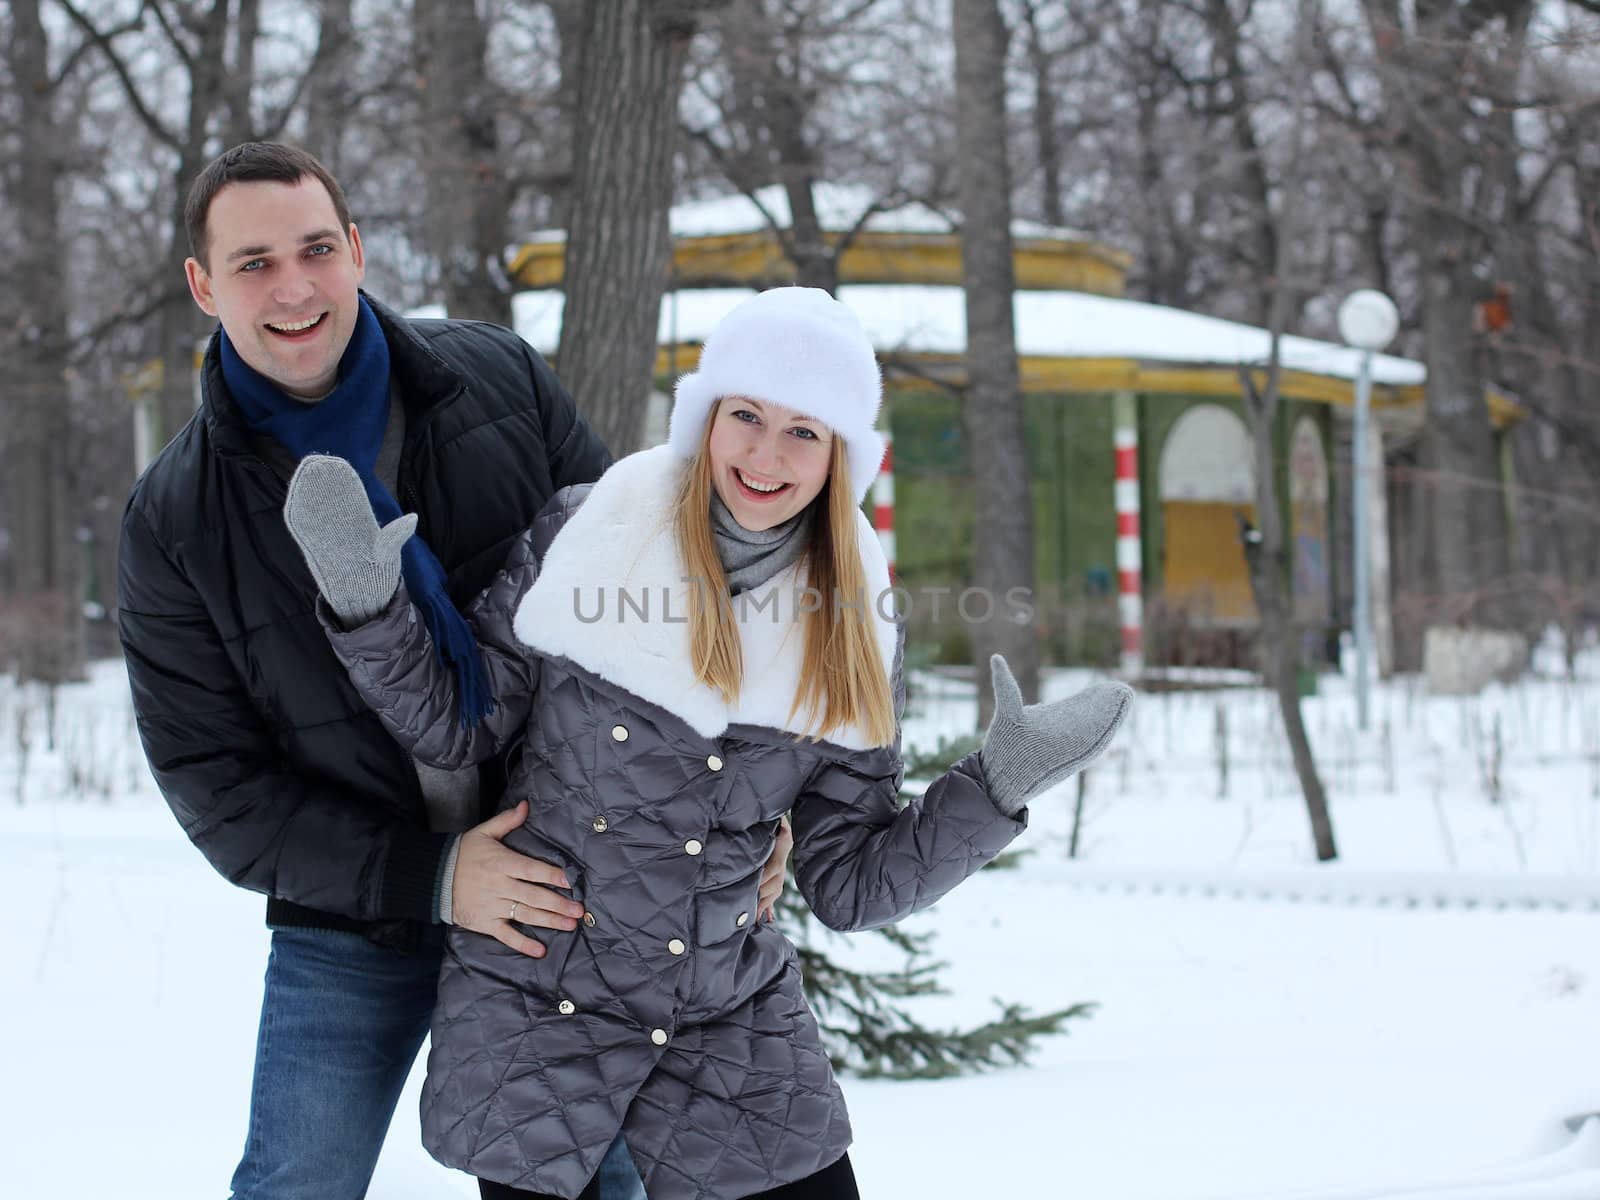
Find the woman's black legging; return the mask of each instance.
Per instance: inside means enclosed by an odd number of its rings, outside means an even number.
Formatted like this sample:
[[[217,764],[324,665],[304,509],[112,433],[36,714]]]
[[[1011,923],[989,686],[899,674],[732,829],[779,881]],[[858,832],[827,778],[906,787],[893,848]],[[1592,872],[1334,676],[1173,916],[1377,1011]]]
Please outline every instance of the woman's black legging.
[[[859,1193],[847,1154],[830,1166],[806,1178],[755,1194],[746,1200],[859,1200]],[[482,1200],[561,1200],[548,1194],[526,1191],[479,1179],[479,1189]],[[599,1195],[596,1181],[591,1180],[576,1200],[598,1200]]]

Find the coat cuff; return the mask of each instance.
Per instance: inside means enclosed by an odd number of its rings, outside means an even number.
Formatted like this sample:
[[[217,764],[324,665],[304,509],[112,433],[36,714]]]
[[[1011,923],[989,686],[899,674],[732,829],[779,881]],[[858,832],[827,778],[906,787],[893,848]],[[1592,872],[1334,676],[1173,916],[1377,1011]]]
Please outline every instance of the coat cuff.
[[[453,840],[452,836],[403,825],[395,831],[385,867],[380,902],[382,914],[386,917],[408,919],[428,924],[435,923],[435,898],[444,861]]]
[[[409,594],[403,580],[386,604],[368,620],[354,625],[345,625],[326,599],[319,594],[315,603],[316,616],[334,647],[342,656],[355,657],[394,648],[395,629],[411,618]]]
[[[989,820],[980,822],[981,830],[973,845],[989,859],[997,856],[1018,836],[1027,829],[1029,818],[1028,797],[1023,797],[1023,802],[1013,810],[996,794],[991,777],[985,766],[981,749],[970,752],[953,766],[950,774],[967,776],[976,786],[975,791],[984,798],[979,803],[987,812]]]
[[[436,921],[447,925],[454,924],[453,909],[453,884],[461,843],[461,835],[457,834],[452,837],[439,873],[435,894],[434,908]]]

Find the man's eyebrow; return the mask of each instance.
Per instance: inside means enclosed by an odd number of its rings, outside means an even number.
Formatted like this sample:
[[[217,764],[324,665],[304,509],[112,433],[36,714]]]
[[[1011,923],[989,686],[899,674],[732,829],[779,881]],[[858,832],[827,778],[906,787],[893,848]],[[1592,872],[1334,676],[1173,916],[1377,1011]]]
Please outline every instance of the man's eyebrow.
[[[226,261],[231,262],[241,259],[257,257],[271,253],[271,246],[256,245],[239,248],[227,255]],[[336,239],[339,235],[338,229],[329,228],[309,233],[302,236],[300,240],[301,245],[309,245],[320,241]]]

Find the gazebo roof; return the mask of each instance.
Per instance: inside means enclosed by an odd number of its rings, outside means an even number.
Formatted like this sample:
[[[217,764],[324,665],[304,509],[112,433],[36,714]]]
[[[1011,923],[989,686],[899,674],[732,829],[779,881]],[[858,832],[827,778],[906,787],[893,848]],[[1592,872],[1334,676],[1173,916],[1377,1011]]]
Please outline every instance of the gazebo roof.
[[[1013,224],[1016,282],[1014,313],[1023,388],[1033,392],[1097,392],[1122,390],[1183,395],[1238,396],[1241,370],[1265,373],[1271,336],[1260,327],[1122,298],[1131,257],[1078,231],[1017,219]],[[917,201],[884,208],[872,188],[818,182],[811,193],[824,237],[839,246],[837,295],[858,314],[884,362],[890,385],[962,381],[966,342],[960,237],[955,217]],[[775,185],[756,192],[689,201],[673,207],[668,218],[674,238],[672,281],[660,312],[658,376],[693,370],[701,344],[724,314],[755,290],[793,281],[796,272],[779,234],[792,226],[787,191]],[[516,328],[535,347],[552,354],[560,337],[564,230],[534,233],[515,256],[508,274],[525,289],[512,298]],[[1345,346],[1290,334],[1280,340],[1281,394],[1297,400],[1352,406],[1360,353]],[[1407,434],[1421,427],[1426,373],[1423,363],[1380,354],[1373,362],[1373,404],[1393,433]],[[1522,410],[1493,388],[1486,398],[1497,425],[1518,420]]]
[[[957,222],[951,215],[917,200],[874,211],[879,199],[873,189],[857,185],[818,183],[811,188],[818,221],[824,230],[843,233],[859,227],[865,231],[882,233],[947,235],[956,232]],[[672,208],[669,223],[674,237],[697,237],[766,231],[772,227],[793,227],[787,190],[778,184],[757,190],[754,195],[738,194],[686,202]],[[1024,219],[1012,221],[1013,237],[1020,240],[1041,239],[1086,242],[1094,241],[1088,234],[1063,227],[1055,227]]]
[[[1026,391],[1085,391],[1126,390],[1199,394],[1238,394],[1240,368],[1264,370],[1271,349],[1268,332],[1252,326],[1152,304],[1067,291],[1017,291],[1014,306],[1017,346]],[[843,285],[837,296],[856,313],[885,363],[891,382],[937,377],[959,380],[965,345],[965,304],[961,288],[937,285]],[[694,369],[700,345],[723,316],[755,289],[679,289],[663,298],[658,333],[658,374],[674,374]],[[1351,404],[1360,353],[1344,346],[1288,335],[1280,343],[1283,395],[1334,404]],[[530,291],[513,298],[516,330],[540,351],[553,354],[559,339],[564,296],[556,291]],[[1408,406],[1420,402],[1425,373],[1421,362],[1378,354],[1373,369],[1375,406]]]
[[[879,209],[880,198],[871,188],[819,182],[811,191],[824,239],[835,245],[848,241],[837,261],[840,283],[960,283],[962,270],[956,218],[917,201]],[[787,191],[778,185],[754,192],[686,202],[670,209],[669,226],[674,238],[673,277],[676,287],[771,286],[793,280],[795,266],[785,255],[779,233],[793,227]],[[1012,222],[1018,288],[1067,289],[1121,296],[1131,257],[1078,231],[1019,219]],[[565,230],[537,231],[515,254],[507,272],[522,287],[540,289],[561,287]]]

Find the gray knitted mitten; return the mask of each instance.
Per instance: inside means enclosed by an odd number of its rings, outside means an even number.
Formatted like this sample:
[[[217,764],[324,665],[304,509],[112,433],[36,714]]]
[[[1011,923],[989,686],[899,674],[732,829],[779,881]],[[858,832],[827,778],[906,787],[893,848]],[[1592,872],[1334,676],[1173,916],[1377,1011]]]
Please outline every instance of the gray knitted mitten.
[[[356,469],[340,457],[308,455],[301,461],[290,482],[284,513],[285,521],[329,607],[347,628],[366,623],[381,613],[395,594],[400,577],[402,548],[415,529],[418,516],[406,513],[380,529]]]
[[[990,658],[996,709],[979,756],[996,805],[1008,816],[1015,816],[1034,796],[1086,767],[1107,748],[1130,709],[1134,693],[1127,684],[1101,681],[1062,701],[1024,706],[1019,688],[1004,658],[997,654]]]

